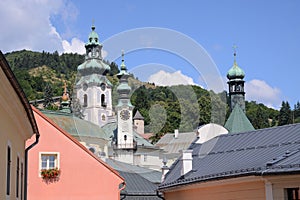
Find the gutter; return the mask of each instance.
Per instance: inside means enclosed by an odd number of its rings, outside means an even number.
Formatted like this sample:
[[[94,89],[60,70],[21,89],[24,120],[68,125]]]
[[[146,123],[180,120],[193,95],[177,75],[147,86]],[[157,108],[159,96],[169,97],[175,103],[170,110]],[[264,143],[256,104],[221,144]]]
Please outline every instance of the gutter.
[[[119,190],[119,193],[121,197],[121,191],[125,189],[126,185],[126,183],[125,180],[122,184],[121,182],[122,186]],[[126,198],[126,194],[120,199],[121,200],[122,200]]]
[[[36,138],[35,142],[30,145],[30,146],[25,149],[25,167],[24,182],[25,182],[24,187],[24,200],[27,200],[27,191],[28,189],[27,190],[28,181],[27,183],[28,175],[28,154],[29,150],[35,146],[37,143],[38,145],[40,134],[36,134]]]
[[[119,200],[122,200],[126,198],[127,196],[130,197],[157,197],[161,199],[165,200],[164,198],[159,191],[156,191],[156,194],[148,194],[150,193],[146,194],[138,194],[140,193],[134,194],[135,193],[131,194],[125,193],[120,195],[121,197],[121,199]]]

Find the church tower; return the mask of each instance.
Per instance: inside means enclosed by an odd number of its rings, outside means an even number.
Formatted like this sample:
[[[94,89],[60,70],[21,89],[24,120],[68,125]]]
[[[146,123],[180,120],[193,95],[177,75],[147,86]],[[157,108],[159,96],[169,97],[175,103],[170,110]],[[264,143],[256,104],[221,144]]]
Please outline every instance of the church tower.
[[[243,112],[244,111],[245,113],[245,99],[244,82],[246,82],[242,79],[245,77],[245,74],[243,70],[237,65],[236,60],[236,52],[234,49],[234,63],[231,69],[229,70],[227,74],[229,90],[229,96],[230,106],[231,112],[237,104],[238,105],[239,105]]]
[[[117,148],[120,149],[135,149],[136,147],[136,142],[134,141],[133,134],[133,129],[132,118],[133,110],[134,106],[132,105],[130,101],[129,94],[131,92],[131,88],[128,84],[128,80],[129,74],[127,73],[127,69],[125,64],[124,61],[124,53],[122,53],[122,60],[120,72],[121,73],[117,74],[117,75],[120,81],[120,83],[117,88],[117,91],[119,95],[118,101],[118,105],[116,106],[117,118],[117,122],[118,126],[117,131]]]
[[[91,28],[92,30],[89,35],[87,43],[85,45],[86,51],[85,60],[82,64],[78,66],[78,72],[77,77],[78,79],[75,86],[75,92],[76,97],[79,101],[83,109],[84,119],[100,126],[100,127],[104,125],[109,122],[113,121],[112,111],[112,85],[108,79],[107,80],[106,75],[110,70],[110,66],[103,62],[101,51],[102,49],[102,45],[99,41],[98,35],[95,31],[95,27],[93,24]]]

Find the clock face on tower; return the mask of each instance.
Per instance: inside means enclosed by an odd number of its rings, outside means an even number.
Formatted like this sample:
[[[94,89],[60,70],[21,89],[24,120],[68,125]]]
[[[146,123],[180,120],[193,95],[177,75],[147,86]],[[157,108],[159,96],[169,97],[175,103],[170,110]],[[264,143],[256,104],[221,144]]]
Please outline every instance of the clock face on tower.
[[[120,116],[122,120],[128,120],[130,117],[130,112],[127,110],[123,110],[120,112]]]

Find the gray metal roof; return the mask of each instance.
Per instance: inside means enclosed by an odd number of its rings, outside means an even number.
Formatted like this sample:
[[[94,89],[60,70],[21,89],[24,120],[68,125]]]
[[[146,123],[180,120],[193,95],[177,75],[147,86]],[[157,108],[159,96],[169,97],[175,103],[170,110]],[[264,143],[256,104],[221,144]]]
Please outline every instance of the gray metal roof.
[[[180,173],[182,165],[180,158],[172,165],[169,172],[166,177],[164,182],[159,187],[160,189],[164,189],[175,186],[188,184],[197,182],[228,178],[239,176],[256,175],[260,176],[268,174],[295,173],[300,173],[300,124],[293,124],[284,126],[276,127],[241,133],[221,135],[202,144],[193,143],[190,147],[193,151],[193,170],[182,177]]]
[[[135,121],[137,119],[144,120],[144,118],[140,113],[138,110],[137,111],[134,117],[133,118]]]
[[[138,174],[149,181],[156,184],[161,182],[161,177],[162,173],[159,171],[154,170],[142,167],[135,165],[133,165],[118,161],[111,159],[107,159],[104,161],[116,170],[120,172],[134,173]]]
[[[151,200],[160,199],[157,195],[156,193],[157,187],[161,180],[161,172],[129,164],[110,159],[106,159],[106,163],[108,164],[120,173],[121,176],[125,179],[126,185],[125,189],[121,191],[121,196],[126,195],[126,199],[144,199]]]
[[[170,155],[171,157],[175,157],[175,158],[179,156],[181,150],[187,149],[196,138],[196,133],[194,132],[188,132],[184,133],[179,133],[177,138],[174,137],[174,133],[167,133],[154,145],[164,150],[166,155]]]

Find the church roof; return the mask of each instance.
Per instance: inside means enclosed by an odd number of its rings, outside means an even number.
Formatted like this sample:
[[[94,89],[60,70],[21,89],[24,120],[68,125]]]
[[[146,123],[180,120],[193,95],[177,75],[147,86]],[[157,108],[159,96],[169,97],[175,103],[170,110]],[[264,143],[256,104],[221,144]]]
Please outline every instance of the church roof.
[[[101,75],[105,73],[106,72],[110,71],[110,66],[105,63],[102,60],[95,58],[91,59],[88,59],[83,63],[78,66],[78,70],[82,75],[93,74],[99,74]]]
[[[116,133],[117,127],[117,123],[115,122],[110,122],[112,123],[105,124],[105,125],[101,127],[104,132],[106,132],[106,134],[110,135],[111,138],[115,136],[112,134]],[[152,144],[137,133],[135,131],[133,132],[134,136],[134,140],[136,141],[138,146],[149,147],[154,147],[154,145]]]
[[[234,61],[234,63],[231,69],[228,71],[227,76],[228,79],[234,79],[238,78],[243,79],[245,76],[245,74],[243,70],[237,65],[236,61]]]
[[[74,137],[80,140],[86,137],[87,138],[98,138],[102,139],[109,140],[111,135],[103,130],[97,125],[85,120],[79,118],[74,116],[75,115],[61,112],[50,111],[48,110],[43,110],[42,113],[52,120],[60,127],[65,130],[69,133]]]
[[[144,120],[144,118],[137,109],[137,112],[136,112],[134,117],[132,118],[135,120]]]
[[[95,32],[95,27],[93,24],[91,28],[92,30],[89,35],[88,38],[88,43],[87,41],[86,46],[89,45],[100,45],[99,41],[99,37],[96,31]]]
[[[237,133],[242,132],[255,130],[253,126],[245,114],[242,110],[239,105],[236,105],[232,111],[224,126],[229,132],[230,133]]]
[[[192,170],[183,176],[181,174],[182,163],[180,157],[170,168],[170,170],[167,174],[164,182],[159,187],[160,190],[168,189],[189,184],[205,182],[244,176],[257,176],[283,174],[300,173],[300,123],[290,125],[274,127],[241,133],[221,135],[202,144],[194,143],[188,148],[192,150]],[[210,149],[210,151],[205,151],[205,149]]]
[[[103,76],[99,74],[89,74],[91,75],[82,76],[78,82],[77,81],[76,85],[81,85],[85,83],[87,84],[96,83],[105,83],[110,86],[112,86],[111,82],[104,76]]]

